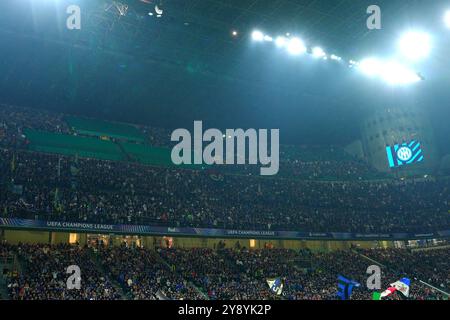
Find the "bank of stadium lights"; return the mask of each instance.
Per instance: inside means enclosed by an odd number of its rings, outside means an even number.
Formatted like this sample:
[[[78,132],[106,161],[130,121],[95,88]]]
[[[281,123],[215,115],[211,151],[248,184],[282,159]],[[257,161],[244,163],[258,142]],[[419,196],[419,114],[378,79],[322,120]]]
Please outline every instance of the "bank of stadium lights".
[[[387,61],[375,58],[368,58],[360,61],[348,60],[348,67],[357,69],[363,74],[370,77],[380,79],[391,85],[402,85],[411,84],[423,80],[420,75],[398,62],[391,60]],[[343,58],[334,54],[329,55],[319,46],[308,48],[300,38],[288,35],[284,36],[279,36],[274,39],[270,36],[265,34],[258,30],[252,31],[252,39],[257,42],[274,42],[276,47],[285,49],[290,54],[296,56],[308,53],[315,59],[331,60],[337,62],[342,62]],[[405,53],[409,53],[409,49],[415,50],[416,57],[410,54],[411,58],[425,57],[429,50],[429,46],[422,47],[418,49],[414,47],[417,44],[429,44],[426,34],[420,33],[408,33],[406,38],[403,39],[405,45],[401,47]]]
[[[253,41],[258,42],[274,42],[277,47],[286,49],[286,51],[292,55],[300,55],[308,52],[308,49],[304,42],[300,38],[296,37],[291,37],[291,33],[288,33],[284,36],[279,36],[275,38],[265,34],[258,30],[254,30],[251,35]],[[341,62],[342,58],[333,54],[329,57],[327,55],[323,49],[319,47],[315,47],[311,49],[311,53],[313,57],[326,59],[330,58],[330,59]]]

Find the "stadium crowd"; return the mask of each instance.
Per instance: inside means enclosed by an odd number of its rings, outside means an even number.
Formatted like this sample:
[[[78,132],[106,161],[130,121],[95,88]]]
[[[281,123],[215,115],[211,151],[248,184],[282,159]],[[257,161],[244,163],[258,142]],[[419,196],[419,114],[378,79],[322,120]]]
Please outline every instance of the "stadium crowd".
[[[22,272],[10,274],[7,278],[7,285],[11,298],[15,300],[114,300],[120,298],[120,294],[107,278],[96,265],[91,253],[90,249],[81,247],[61,244],[57,245],[21,244],[21,245],[10,247],[11,252],[16,254],[22,260]],[[71,273],[67,274],[67,268],[74,265],[78,266],[82,272],[82,285],[80,290],[72,290],[67,287],[67,280]]]
[[[198,248],[189,250],[177,249],[170,249],[160,250],[161,256],[179,273],[185,278],[191,281],[205,292],[210,299],[227,300],[234,299],[238,300],[259,299],[269,299],[270,293],[267,289],[265,282],[255,278],[253,273],[245,272],[241,263],[233,261],[222,252],[204,248]]]
[[[345,180],[346,172],[351,176],[357,176],[370,170],[361,163],[353,161],[350,170],[346,164],[348,159],[343,150],[331,148],[325,149],[286,147],[282,152],[282,162],[298,165],[288,170],[295,176],[296,168],[303,168],[307,179],[287,179],[282,175],[270,178],[255,175],[218,172],[214,169],[190,170],[171,167],[153,167],[136,162],[110,161],[40,153],[26,150],[27,138],[23,134],[24,127],[71,135],[71,129],[65,124],[63,115],[37,110],[0,105],[0,216],[55,221],[92,222],[106,224],[136,224],[175,227],[193,227],[281,231],[381,233],[419,233],[450,229],[450,198],[450,179],[396,180]],[[163,131],[140,127],[158,146],[168,137]],[[320,181],[323,177],[332,172],[342,175],[344,181]]]
[[[18,217],[34,219],[123,224],[146,224],[176,227],[205,227],[252,230],[290,230],[312,232],[356,232],[360,233],[425,232],[450,229],[449,198],[450,180],[434,180],[407,182],[346,182],[338,183],[275,179],[234,175],[222,175],[220,179],[215,179],[206,171],[151,167],[131,162],[114,162],[91,159],[78,159],[70,157],[4,149],[0,151],[1,192],[0,199],[0,215],[4,217]]]
[[[5,104],[0,104],[0,147],[14,148],[19,147],[23,147],[26,142],[23,130],[26,128],[32,128],[37,130],[68,134],[70,133],[70,129],[63,120],[63,115],[49,112],[46,111],[14,106]]]
[[[153,252],[148,250],[137,247],[128,247],[124,245],[117,247],[110,247],[102,246],[98,248],[98,253],[104,267],[107,272],[109,277],[118,281],[132,300],[137,300],[149,299],[153,300],[162,299],[181,300],[183,299],[196,300],[204,298],[197,290],[182,277],[173,270]]]
[[[373,291],[366,288],[367,268],[374,263],[354,251],[315,252],[308,250],[266,249],[249,250],[245,248],[227,248],[209,249],[205,248],[183,249],[148,249],[125,245],[113,246],[80,247],[76,245],[4,245],[2,250],[19,256],[22,266],[21,271],[7,278],[7,283],[11,299],[133,299],[137,300],[154,299],[194,300],[201,299],[221,300],[248,299],[266,300],[271,299],[332,300],[337,299],[337,276],[342,275],[358,282],[359,286],[355,287],[351,298],[357,300],[371,300]],[[371,256],[382,257],[395,255],[395,262],[409,268],[409,272],[398,272],[387,266],[382,267],[382,287],[379,291],[386,289],[392,283],[403,277],[411,278],[410,299],[416,300],[435,299],[446,299],[444,295],[419,282],[424,275],[422,266],[432,269],[449,270],[449,249],[422,252],[421,256],[427,263],[420,263],[417,256],[407,250],[391,249],[389,250],[371,250]],[[81,290],[70,290],[66,288],[66,267],[73,264],[80,266],[81,274]],[[278,295],[270,290],[266,280],[273,278],[281,278],[283,285],[283,294]],[[386,299],[400,299],[400,295],[395,295]],[[117,286],[112,284],[111,279],[117,282]],[[446,276],[443,271],[438,277]]]
[[[450,250],[439,250],[429,249],[415,250],[393,249],[386,250],[366,250],[360,251],[365,255],[384,265],[389,266],[391,269],[399,271],[406,274],[414,274],[422,280],[438,288],[448,291],[450,291],[450,270],[449,266],[450,256]]]

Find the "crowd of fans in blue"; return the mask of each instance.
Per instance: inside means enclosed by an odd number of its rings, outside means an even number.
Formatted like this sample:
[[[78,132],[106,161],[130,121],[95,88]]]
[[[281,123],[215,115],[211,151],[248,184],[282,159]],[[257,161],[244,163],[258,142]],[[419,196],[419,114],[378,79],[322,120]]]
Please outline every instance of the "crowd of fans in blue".
[[[3,106],[0,110],[0,170],[1,174],[0,215],[5,217],[118,224],[139,224],[178,227],[199,227],[256,230],[290,230],[310,232],[357,232],[361,233],[422,232],[450,229],[449,199],[450,179],[401,180],[347,180],[345,173],[340,181],[325,181],[310,179],[286,179],[282,177],[269,178],[243,174],[230,174],[207,170],[192,170],[163,167],[153,167],[133,162],[116,162],[26,151],[26,138],[22,133],[25,128],[67,133],[71,131],[63,120],[63,116],[40,111]],[[360,160],[344,159],[340,152],[329,151],[337,155],[337,160],[325,158],[318,151],[316,160],[309,159],[301,160],[301,148],[288,147],[286,152],[291,155],[285,161],[299,164],[302,169],[316,174],[328,170],[353,172],[358,176],[365,176],[368,165],[361,166]],[[164,134],[156,134],[150,141],[162,141]],[[155,132],[147,128],[146,133]],[[314,163],[313,167],[308,167],[308,163]]]
[[[156,248],[148,249],[130,246],[110,246],[80,247],[76,245],[63,245],[25,244],[13,245],[1,244],[0,251],[5,255],[16,255],[21,265],[21,271],[11,272],[7,275],[7,285],[10,298],[23,300],[50,299],[70,299],[105,300],[122,299],[145,300],[169,299],[180,300],[188,299],[227,300],[270,300],[274,299],[303,300],[337,300],[337,275],[344,275],[360,283],[350,298],[357,300],[371,299],[373,290],[368,290],[366,286],[368,266],[374,264],[359,254],[380,260],[384,263],[382,272],[382,291],[403,276],[411,279],[410,299],[416,300],[437,299],[449,299],[444,294],[420,282],[422,280],[444,291],[450,289],[449,264],[450,252],[449,248],[417,252],[404,249],[389,249],[350,251],[314,252],[309,250],[225,248],[168,249]],[[68,289],[66,269],[70,265],[79,265],[81,272],[81,289]],[[266,279],[280,277],[283,283],[283,293],[278,295],[269,290]],[[388,299],[401,299],[397,294]]]

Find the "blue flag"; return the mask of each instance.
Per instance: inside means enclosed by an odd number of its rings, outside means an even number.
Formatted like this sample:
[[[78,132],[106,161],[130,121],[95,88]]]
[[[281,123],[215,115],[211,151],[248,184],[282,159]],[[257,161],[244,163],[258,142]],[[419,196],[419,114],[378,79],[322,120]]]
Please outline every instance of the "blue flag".
[[[355,287],[359,287],[360,285],[359,283],[353,280],[352,280],[340,275],[338,275],[338,289],[337,296],[342,300],[348,300],[350,297],[352,293],[353,288]]]

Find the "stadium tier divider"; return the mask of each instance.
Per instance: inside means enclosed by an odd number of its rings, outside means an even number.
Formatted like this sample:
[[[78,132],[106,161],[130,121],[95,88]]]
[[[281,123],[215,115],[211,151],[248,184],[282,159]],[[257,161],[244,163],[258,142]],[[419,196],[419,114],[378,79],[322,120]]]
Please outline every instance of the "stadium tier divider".
[[[171,155],[171,150],[168,148],[157,147],[153,147],[148,145],[137,144],[125,142],[121,141],[122,142],[118,142],[122,147],[123,150],[133,159],[143,164],[153,165],[158,166],[172,166]]]
[[[25,129],[24,133],[29,141],[28,150],[47,153],[53,153],[72,156],[77,156],[85,158],[92,158],[104,160],[122,161],[126,160],[126,156],[120,149],[118,145],[111,141],[90,137],[84,137],[72,135],[59,134],[55,133]]]
[[[171,159],[171,148],[155,147],[145,144],[138,144],[130,142],[119,141],[115,142],[108,140],[104,140],[97,137],[91,137],[61,134],[30,129],[25,129],[24,133],[29,141],[28,150],[38,152],[60,154],[70,156],[77,156],[83,158],[90,158],[102,160],[123,161],[131,160],[146,165],[161,167],[175,167]],[[182,169],[201,170],[207,167],[198,165],[181,165]]]
[[[135,126],[130,124],[104,121],[101,120],[82,118],[70,116],[64,119],[69,126],[77,133],[82,135],[102,137],[106,137],[136,142],[141,143],[145,143],[146,139],[145,135]]]

